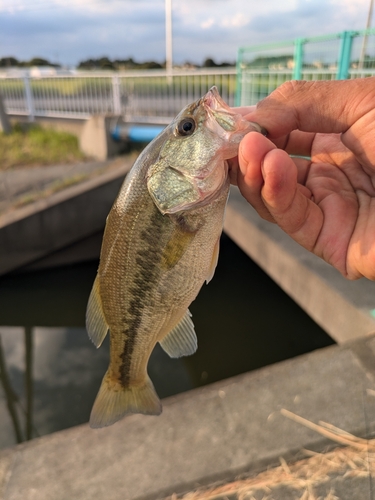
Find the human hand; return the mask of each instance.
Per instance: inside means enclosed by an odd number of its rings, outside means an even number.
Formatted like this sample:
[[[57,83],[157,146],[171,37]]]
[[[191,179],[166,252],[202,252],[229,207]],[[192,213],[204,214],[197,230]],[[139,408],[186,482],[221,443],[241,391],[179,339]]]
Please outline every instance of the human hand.
[[[269,132],[267,138],[256,132],[250,133],[241,141],[238,158],[231,162],[231,181],[238,185],[241,192],[263,218],[276,223],[297,242],[335,267],[348,279],[357,279],[364,276],[375,280],[375,77],[345,81],[287,82],[258,104],[256,108],[239,109],[246,119],[257,122]],[[311,160],[290,157],[289,155],[311,157]]]

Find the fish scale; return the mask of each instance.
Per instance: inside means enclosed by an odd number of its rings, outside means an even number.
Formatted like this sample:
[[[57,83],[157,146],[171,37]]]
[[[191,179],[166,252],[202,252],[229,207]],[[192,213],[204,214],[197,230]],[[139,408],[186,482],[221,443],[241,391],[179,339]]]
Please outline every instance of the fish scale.
[[[86,316],[87,331],[98,348],[109,330],[110,334],[110,365],[104,377],[91,413],[90,424],[93,428],[110,425],[129,413],[161,414],[161,404],[147,372],[147,363],[157,341],[172,358],[193,354],[197,347],[197,339],[188,307],[197,295],[203,283],[212,279],[217,262],[225,208],[229,190],[228,167],[226,160],[236,155],[241,138],[249,131],[261,131],[258,125],[246,121],[227,106],[218,93],[215,87],[198,101],[186,107],[160,135],[145,148],[128,175],[108,216],[104,234],[98,272],[90,296]]]

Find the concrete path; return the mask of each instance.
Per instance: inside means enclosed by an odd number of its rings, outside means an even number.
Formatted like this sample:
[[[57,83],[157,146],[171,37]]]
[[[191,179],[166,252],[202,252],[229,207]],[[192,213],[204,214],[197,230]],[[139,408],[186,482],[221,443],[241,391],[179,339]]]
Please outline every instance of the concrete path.
[[[76,164],[42,166],[30,167],[23,167],[0,171],[0,214],[9,211],[12,207],[25,205],[31,201],[39,199],[44,196],[44,191],[54,192],[89,179],[119,166],[121,162],[121,159],[103,161],[75,163]]]
[[[130,416],[106,429],[94,430],[85,425],[40,438],[0,453],[0,497],[5,500],[64,500],[68,499],[81,500],[103,499],[120,500],[152,500],[187,491],[218,481],[229,481],[241,473],[250,474],[280,463],[280,456],[289,463],[307,455],[305,449],[321,452],[333,444],[317,433],[283,416],[280,410],[287,409],[313,422],[325,421],[358,436],[369,436],[375,432],[375,381],[350,347],[333,346],[312,353],[164,400],[164,412],[160,417]],[[341,491],[340,500],[372,500],[372,479],[366,471],[358,480],[349,481],[338,470],[323,486],[328,491]],[[375,337],[359,343],[375,366]],[[275,497],[268,492],[269,498],[280,499],[302,498],[284,490],[280,494],[275,489]]]

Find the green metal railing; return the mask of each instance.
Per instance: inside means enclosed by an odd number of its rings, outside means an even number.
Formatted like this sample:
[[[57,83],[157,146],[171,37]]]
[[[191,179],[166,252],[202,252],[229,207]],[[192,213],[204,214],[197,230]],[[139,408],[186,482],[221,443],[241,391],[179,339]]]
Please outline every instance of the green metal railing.
[[[340,33],[324,36],[309,38],[299,38],[291,41],[240,48],[238,52],[237,65],[236,106],[255,104],[265,97],[281,84],[288,80],[301,80],[342,79],[362,77],[375,75],[375,28],[361,31],[345,31]]]

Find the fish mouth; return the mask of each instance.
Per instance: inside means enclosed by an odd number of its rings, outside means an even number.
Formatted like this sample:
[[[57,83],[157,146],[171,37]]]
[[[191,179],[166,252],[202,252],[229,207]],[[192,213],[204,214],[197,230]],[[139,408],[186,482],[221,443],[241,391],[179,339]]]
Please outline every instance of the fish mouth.
[[[215,85],[199,100],[199,103],[203,103],[207,110],[210,115],[217,120],[222,127],[226,130],[231,130],[231,127],[227,128],[222,120],[218,119],[218,117],[221,113],[222,116],[226,115],[234,118],[236,114],[234,110],[224,101]],[[247,131],[254,130],[260,133],[265,136],[269,135],[268,134],[267,130],[256,122],[247,121],[247,125],[251,128]]]
[[[201,99],[200,101],[206,113],[206,127],[224,139],[229,139],[228,133],[229,135],[236,131],[238,124],[238,118],[228,105],[222,98],[216,86],[213,86]]]
[[[202,98],[202,100],[205,106],[212,110],[216,110],[221,109],[221,110],[230,111],[230,107],[227,104],[222,98],[216,86],[214,86],[210,88],[210,89]]]

